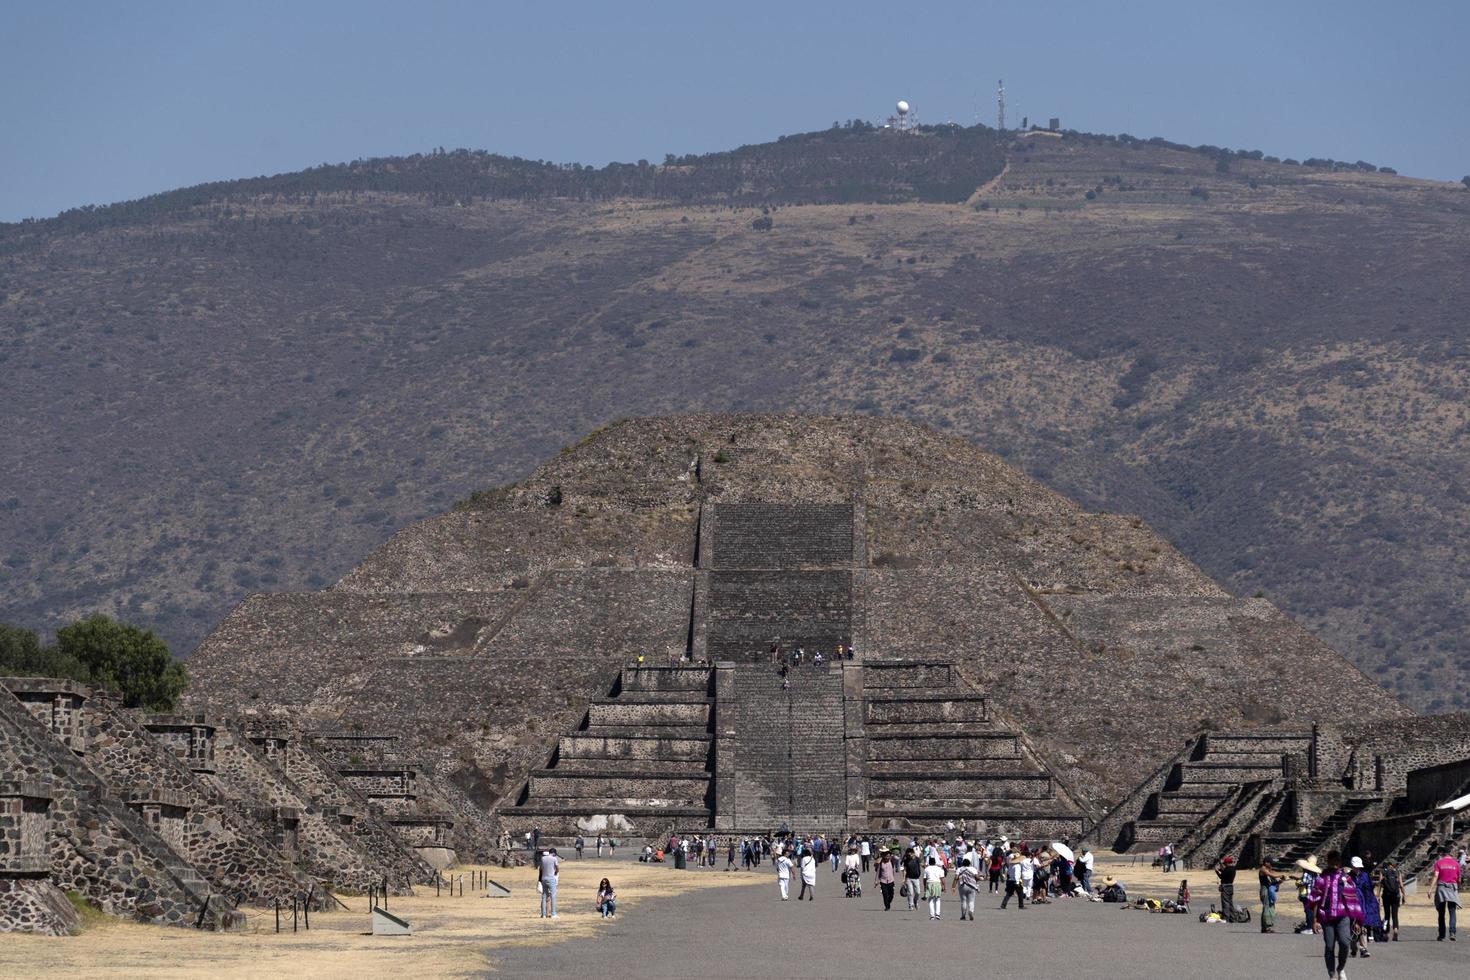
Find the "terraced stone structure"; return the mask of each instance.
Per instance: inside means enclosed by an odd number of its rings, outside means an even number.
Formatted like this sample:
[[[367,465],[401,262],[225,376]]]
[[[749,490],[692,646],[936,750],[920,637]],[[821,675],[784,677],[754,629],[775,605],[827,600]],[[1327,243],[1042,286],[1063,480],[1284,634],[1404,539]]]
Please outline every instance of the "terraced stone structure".
[[[1204,728],[1252,734],[1288,726],[1278,704],[1352,701],[1362,719],[1403,719],[1406,709],[1264,600],[1231,597],[1133,517],[1090,514],[970,444],[891,419],[746,416],[649,418],[615,424],[551,459],[521,483],[480,493],[451,513],[405,528],[328,591],[247,598],[191,656],[191,709],[292,718],[319,729],[395,733],[421,775],[458,786],[511,832],[657,834],[673,825],[919,827],[961,818],[991,826],[1075,831],[1160,768]],[[770,650],[807,653],[782,679]],[[853,648],[854,659],[834,662],[837,646]]]
[[[417,850],[417,829],[395,830],[386,817],[308,750],[286,737],[276,737],[269,750],[227,723],[207,716],[150,716],[122,707],[113,696],[69,681],[45,678],[0,678],[0,928],[60,935],[75,929],[78,913],[63,892],[72,891],[108,913],[153,923],[231,930],[245,923],[244,907],[296,902],[325,909],[331,888],[386,888],[402,894],[416,882],[432,882],[437,873]]]

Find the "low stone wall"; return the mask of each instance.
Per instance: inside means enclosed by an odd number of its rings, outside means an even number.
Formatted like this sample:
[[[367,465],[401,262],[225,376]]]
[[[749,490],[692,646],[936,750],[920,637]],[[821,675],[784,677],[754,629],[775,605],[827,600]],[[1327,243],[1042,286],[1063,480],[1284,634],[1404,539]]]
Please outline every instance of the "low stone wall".
[[[968,759],[1014,757],[1020,754],[1019,738],[1014,732],[998,732],[957,735],[930,735],[924,734],[896,737],[868,736],[869,759],[876,761],[895,761],[921,759]]]
[[[989,721],[988,701],[984,698],[956,696],[942,698],[879,698],[865,700],[865,722],[869,725],[946,723],[984,723]],[[881,734],[881,729],[875,729],[873,734]]]
[[[709,739],[614,736],[602,736],[575,734],[561,737],[558,751],[562,758],[589,758],[613,761],[696,761],[703,763],[709,753]]]
[[[924,805],[937,805],[954,801],[972,801],[978,803],[992,800],[1051,799],[1053,795],[1051,778],[1044,774],[1033,775],[1009,774],[995,776],[946,774],[924,778],[909,775],[897,776],[874,774],[869,777],[870,800],[902,800]]]
[[[594,703],[589,710],[589,723],[593,726],[624,727],[691,726],[708,728],[712,706],[706,702],[691,703],[669,702],[620,702]]]

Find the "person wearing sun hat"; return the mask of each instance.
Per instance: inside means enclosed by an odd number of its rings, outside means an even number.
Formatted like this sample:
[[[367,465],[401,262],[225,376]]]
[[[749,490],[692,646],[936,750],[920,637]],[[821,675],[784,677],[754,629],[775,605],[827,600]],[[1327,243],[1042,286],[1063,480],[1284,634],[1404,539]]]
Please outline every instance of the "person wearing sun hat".
[[[1296,859],[1295,864],[1302,872],[1296,879],[1298,883],[1298,895],[1303,907],[1305,920],[1295,931],[1299,934],[1311,932],[1315,921],[1315,910],[1308,900],[1312,884],[1323,872],[1315,855],[1302,859]]]

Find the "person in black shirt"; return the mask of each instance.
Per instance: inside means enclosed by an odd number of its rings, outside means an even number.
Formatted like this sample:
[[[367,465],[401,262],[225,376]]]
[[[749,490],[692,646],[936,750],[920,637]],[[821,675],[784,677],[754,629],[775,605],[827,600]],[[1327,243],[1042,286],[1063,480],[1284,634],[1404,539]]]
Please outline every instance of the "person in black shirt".
[[[1233,857],[1227,855],[1223,857],[1214,869],[1219,882],[1219,890],[1221,906],[1220,914],[1228,922],[1233,921],[1235,909],[1233,899],[1234,883],[1237,871]]]

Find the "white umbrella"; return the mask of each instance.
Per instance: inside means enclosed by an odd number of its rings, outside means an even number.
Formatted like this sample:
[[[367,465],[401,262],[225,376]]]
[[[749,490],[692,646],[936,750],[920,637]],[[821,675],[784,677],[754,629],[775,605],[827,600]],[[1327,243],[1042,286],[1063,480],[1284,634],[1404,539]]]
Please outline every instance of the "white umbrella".
[[[1070,862],[1075,860],[1074,851],[1064,843],[1053,841],[1050,846],[1051,850]]]

